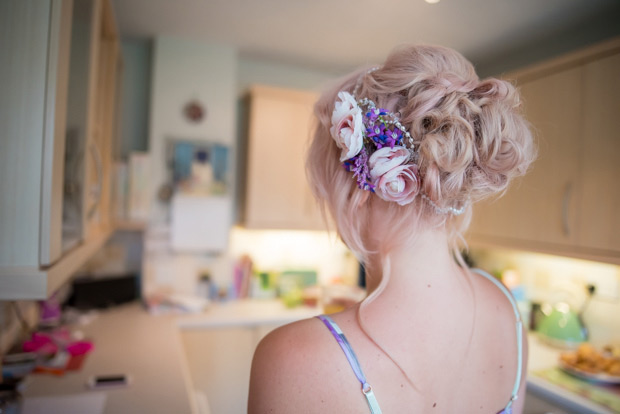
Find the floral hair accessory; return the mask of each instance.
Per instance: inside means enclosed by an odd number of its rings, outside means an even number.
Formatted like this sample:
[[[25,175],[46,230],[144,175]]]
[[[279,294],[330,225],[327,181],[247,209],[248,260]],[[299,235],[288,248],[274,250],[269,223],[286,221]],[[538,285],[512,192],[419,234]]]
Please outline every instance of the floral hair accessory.
[[[375,103],[367,98],[356,100],[350,92],[340,91],[332,113],[330,133],[341,151],[340,160],[347,171],[352,172],[359,188],[373,192],[386,201],[393,201],[402,206],[411,203],[420,192],[421,184],[414,141],[407,129],[401,124],[396,114],[382,108],[377,108]],[[458,209],[453,207],[440,207],[424,194],[420,195],[433,206],[438,213],[458,215],[464,212],[465,206]]]
[[[366,98],[358,101],[348,92],[340,91],[332,115],[332,126],[330,130],[332,136],[341,151],[340,160],[348,171],[352,172],[359,188],[375,192],[375,188],[380,178],[396,167],[405,164],[412,158],[412,153],[403,145],[403,137],[407,137],[412,142],[410,135],[393,114],[384,109],[380,109],[370,100]],[[379,192],[380,197],[388,193]],[[419,181],[415,172],[415,180]]]
[[[413,141],[409,133],[394,114],[382,108],[377,108],[374,102],[366,98],[358,101],[348,92],[340,91],[332,115],[331,135],[341,150],[340,160],[348,171],[352,172],[360,189],[372,191],[387,201],[394,201],[402,205],[411,203],[420,190],[420,182],[417,164],[409,162],[414,159],[415,153],[406,147],[404,139],[408,140],[413,149]]]

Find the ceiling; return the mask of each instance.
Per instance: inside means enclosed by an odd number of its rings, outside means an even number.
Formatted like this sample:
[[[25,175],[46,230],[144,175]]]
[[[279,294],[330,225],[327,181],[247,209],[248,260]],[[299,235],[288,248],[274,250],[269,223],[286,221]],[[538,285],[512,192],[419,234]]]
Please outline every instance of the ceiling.
[[[454,48],[478,65],[500,64],[512,55],[534,56],[540,48],[572,48],[620,33],[620,0],[442,0],[436,4],[429,4],[422,0],[146,0],[112,0],[122,36],[136,38],[152,37],[161,34],[200,38],[237,47],[242,56],[263,58],[333,71],[347,70],[357,65],[382,61],[393,46],[411,42],[440,44]]]

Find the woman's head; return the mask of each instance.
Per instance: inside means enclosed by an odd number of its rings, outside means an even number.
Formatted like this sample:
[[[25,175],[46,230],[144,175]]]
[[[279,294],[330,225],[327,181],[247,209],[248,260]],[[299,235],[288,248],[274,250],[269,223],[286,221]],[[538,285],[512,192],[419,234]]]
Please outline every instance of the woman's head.
[[[447,48],[432,46],[407,46],[394,50],[380,68],[362,69],[344,78],[331,90],[324,93],[315,106],[317,124],[307,161],[308,174],[314,193],[328,208],[335,220],[342,239],[365,262],[371,252],[387,252],[397,243],[404,243],[422,229],[443,228],[453,238],[467,227],[471,213],[471,204],[487,196],[504,191],[512,177],[524,174],[534,156],[535,151],[526,121],[521,117],[518,93],[510,83],[495,79],[479,80],[472,65],[457,52]]]

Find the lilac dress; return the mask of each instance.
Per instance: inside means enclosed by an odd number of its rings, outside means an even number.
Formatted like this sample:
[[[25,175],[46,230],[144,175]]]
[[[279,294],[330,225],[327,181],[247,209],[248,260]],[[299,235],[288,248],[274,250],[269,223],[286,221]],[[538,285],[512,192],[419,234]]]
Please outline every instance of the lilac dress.
[[[361,385],[361,390],[367,401],[371,414],[381,414],[381,410],[371,387],[368,383],[357,358],[351,346],[339,326],[327,315],[321,315],[317,317],[326,325],[344,352],[355,374]],[[508,298],[513,308],[516,320],[516,329],[518,348],[518,366],[515,381],[510,399],[504,408],[500,410],[497,414],[512,414],[512,404],[517,398],[522,376],[523,343],[522,332],[522,321],[515,300],[503,284],[490,275],[478,269],[473,269],[473,271],[485,277],[494,283]]]

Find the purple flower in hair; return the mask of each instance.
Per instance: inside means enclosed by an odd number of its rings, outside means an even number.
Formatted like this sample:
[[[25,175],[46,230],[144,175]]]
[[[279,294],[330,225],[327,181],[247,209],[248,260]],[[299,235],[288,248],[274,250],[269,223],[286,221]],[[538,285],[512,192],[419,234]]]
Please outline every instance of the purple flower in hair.
[[[365,147],[363,147],[359,154],[345,162],[344,166],[348,171],[353,172],[353,178],[355,178],[359,188],[365,190],[369,190],[374,192],[374,185],[371,181],[368,164],[368,155],[367,151]]]
[[[387,130],[387,138],[385,139],[385,143],[391,147],[389,148],[394,148],[394,145],[398,145],[401,143],[403,134],[401,130],[395,127],[391,130]]]
[[[380,138],[384,136],[385,134],[385,125],[382,123],[378,124],[374,124],[370,125],[367,129],[367,135],[365,135],[369,138],[379,137]]]
[[[384,109],[379,109],[375,107],[371,107],[366,114],[366,118],[368,118],[368,122],[370,123],[374,123],[376,119],[380,116],[386,115],[386,113]]]

